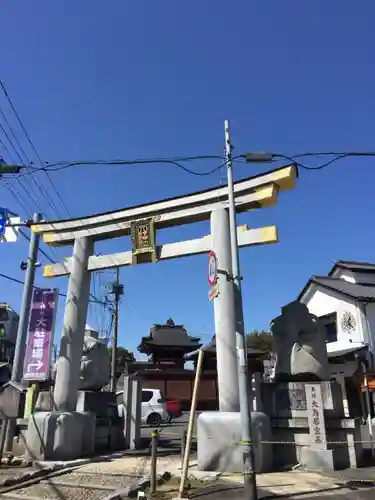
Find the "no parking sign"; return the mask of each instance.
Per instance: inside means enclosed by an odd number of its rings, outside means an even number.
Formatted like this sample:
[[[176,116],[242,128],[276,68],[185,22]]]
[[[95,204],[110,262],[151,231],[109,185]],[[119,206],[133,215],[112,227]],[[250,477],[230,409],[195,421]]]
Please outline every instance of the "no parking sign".
[[[208,295],[209,300],[212,301],[218,294],[218,288],[217,279],[218,275],[217,266],[217,257],[215,251],[210,251],[208,258],[208,281],[210,288]]]

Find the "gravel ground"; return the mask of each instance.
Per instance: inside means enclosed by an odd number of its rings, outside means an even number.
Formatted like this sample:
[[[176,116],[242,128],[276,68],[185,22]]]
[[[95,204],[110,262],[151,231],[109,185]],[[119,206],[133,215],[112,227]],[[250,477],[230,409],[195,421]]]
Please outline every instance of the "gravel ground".
[[[79,485],[98,485],[111,487],[114,489],[127,486],[136,480],[136,477],[130,476],[125,476],[122,474],[95,474],[95,475],[83,473],[76,472],[57,477],[52,480],[56,484],[60,483],[73,482]]]
[[[39,483],[21,488],[4,494],[0,494],[0,499],[21,498],[32,500],[40,499],[57,500],[98,500],[107,496],[113,491],[135,485],[137,481],[137,477],[117,474],[93,474],[77,471],[56,476],[45,480],[41,479]]]
[[[40,484],[15,491],[9,494],[1,495],[0,496],[4,500],[10,496],[17,497],[31,498],[43,500],[43,499],[54,500],[98,500],[108,495],[110,491],[97,490],[89,488],[82,488],[66,487],[59,485]]]

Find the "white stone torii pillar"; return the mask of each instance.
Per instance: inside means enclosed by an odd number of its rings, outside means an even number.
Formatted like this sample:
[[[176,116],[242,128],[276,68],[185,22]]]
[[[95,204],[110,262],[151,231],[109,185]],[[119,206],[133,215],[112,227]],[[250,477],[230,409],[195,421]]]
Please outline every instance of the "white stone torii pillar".
[[[72,412],[76,411],[77,397],[79,384],[80,366],[84,339],[90,288],[90,273],[88,270],[89,257],[93,254],[93,241],[88,237],[75,239],[72,258],[72,265],[69,279],[63,327],[63,331],[61,340],[59,357],[57,363],[57,370],[54,393],[55,410]]]
[[[216,345],[219,409],[224,412],[236,412],[240,411],[239,398],[238,369],[238,364],[236,347],[235,324],[236,318],[235,309],[234,290],[232,281],[230,233],[228,210],[225,207],[212,212],[211,217],[212,250],[216,253],[218,268],[218,284],[219,294],[214,300],[214,313]]]

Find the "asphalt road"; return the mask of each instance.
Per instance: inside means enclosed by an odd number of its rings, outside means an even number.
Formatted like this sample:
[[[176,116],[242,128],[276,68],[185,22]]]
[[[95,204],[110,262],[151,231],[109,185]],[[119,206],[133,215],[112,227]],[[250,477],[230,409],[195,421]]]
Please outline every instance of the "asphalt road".
[[[276,500],[279,498],[285,500],[317,500],[325,498],[328,500],[373,500],[375,497],[375,490],[371,488],[362,489],[360,488],[355,490],[341,489],[333,491],[331,490],[326,492],[322,491],[318,493],[308,494],[276,495],[270,494],[266,491],[262,491],[262,489],[257,490],[258,499],[261,500],[271,499],[272,498]],[[193,493],[188,497],[192,499],[199,497],[199,500],[228,500],[229,497],[232,500],[242,500],[244,497],[243,485],[227,484],[222,484],[218,483],[198,490],[196,494]]]
[[[174,420],[169,424],[164,424],[159,427],[159,446],[160,452],[179,454],[181,449],[181,437],[184,429],[187,429],[189,416],[189,412],[184,412],[182,416]],[[141,435],[145,450],[150,446],[151,440],[151,434],[154,429],[153,427],[145,426],[141,426]],[[195,452],[195,441],[192,452]]]

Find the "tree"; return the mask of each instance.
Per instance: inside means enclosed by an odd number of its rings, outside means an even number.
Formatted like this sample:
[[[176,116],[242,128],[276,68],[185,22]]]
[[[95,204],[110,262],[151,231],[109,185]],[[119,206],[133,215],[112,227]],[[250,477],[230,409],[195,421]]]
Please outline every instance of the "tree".
[[[131,363],[135,361],[135,358],[134,353],[121,346],[118,346],[116,352],[116,376],[120,376],[123,372],[126,364]],[[111,360],[112,352],[112,347],[109,347],[108,350]]]
[[[249,334],[247,336],[247,347],[249,348],[258,349],[263,351],[269,354],[273,352],[273,340],[272,333],[267,331],[260,331],[254,330]]]

